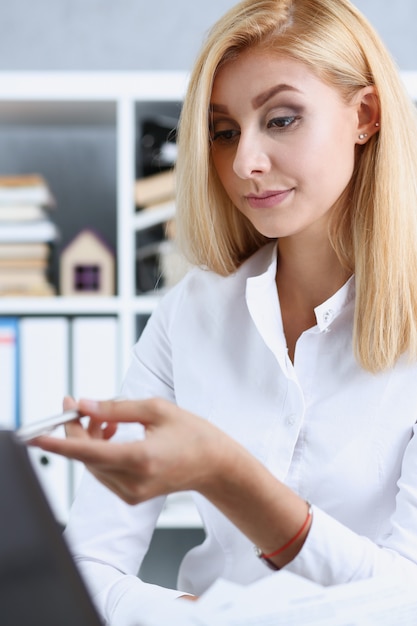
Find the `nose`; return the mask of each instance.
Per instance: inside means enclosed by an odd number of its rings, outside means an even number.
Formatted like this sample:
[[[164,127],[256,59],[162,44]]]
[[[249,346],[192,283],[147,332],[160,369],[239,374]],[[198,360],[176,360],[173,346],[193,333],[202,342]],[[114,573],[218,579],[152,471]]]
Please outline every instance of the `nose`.
[[[260,176],[268,172],[270,168],[270,161],[265,144],[261,137],[256,137],[251,133],[245,134],[241,132],[233,163],[233,169],[236,175],[242,179],[246,179]]]

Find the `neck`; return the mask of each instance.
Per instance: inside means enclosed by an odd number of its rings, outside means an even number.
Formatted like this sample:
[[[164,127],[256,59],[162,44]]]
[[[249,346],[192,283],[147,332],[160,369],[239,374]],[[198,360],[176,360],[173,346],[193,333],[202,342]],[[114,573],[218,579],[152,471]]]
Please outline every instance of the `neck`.
[[[279,241],[278,250],[277,285],[281,302],[284,298],[304,310],[312,310],[331,296],[346,282],[350,274],[340,263],[327,237],[322,237],[317,240],[307,242],[301,239],[286,238]]]
[[[310,239],[306,241],[303,237],[280,239],[278,246],[278,259],[276,280],[279,296],[283,327],[286,339],[289,358],[294,361],[296,345],[298,339],[302,333],[316,324],[314,309],[325,301],[339,289],[348,280],[349,274],[341,265],[327,237],[320,237],[315,240]]]

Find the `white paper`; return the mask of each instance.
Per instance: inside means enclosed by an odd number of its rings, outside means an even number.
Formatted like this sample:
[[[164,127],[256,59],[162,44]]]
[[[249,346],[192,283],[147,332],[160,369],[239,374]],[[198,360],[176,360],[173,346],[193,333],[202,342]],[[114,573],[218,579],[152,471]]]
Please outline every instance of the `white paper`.
[[[331,587],[322,587],[299,577],[285,572],[280,572],[247,586],[241,586],[220,579],[195,603],[178,599],[158,608],[153,615],[142,622],[138,622],[138,626],[160,626],[165,623],[178,624],[182,626],[301,626],[406,626],[417,626],[417,583],[407,583],[403,581],[395,581],[388,577],[375,578]]]

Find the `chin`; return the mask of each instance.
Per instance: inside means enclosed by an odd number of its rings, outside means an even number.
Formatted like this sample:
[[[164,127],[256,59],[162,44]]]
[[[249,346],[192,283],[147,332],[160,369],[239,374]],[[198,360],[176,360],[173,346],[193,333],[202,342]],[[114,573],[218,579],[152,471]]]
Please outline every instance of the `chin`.
[[[298,231],[281,228],[258,228],[254,225],[257,231],[263,236],[267,238],[272,240],[281,239],[295,234]]]

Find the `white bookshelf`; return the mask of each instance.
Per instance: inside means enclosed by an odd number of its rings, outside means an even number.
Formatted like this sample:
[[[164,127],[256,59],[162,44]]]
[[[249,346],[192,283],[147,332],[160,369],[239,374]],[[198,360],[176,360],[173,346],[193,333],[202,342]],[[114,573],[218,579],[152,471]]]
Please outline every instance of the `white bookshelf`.
[[[116,385],[120,384],[129,363],[132,347],[136,340],[136,317],[151,314],[159,298],[158,292],[136,296],[135,269],[135,237],[138,219],[134,201],[134,192],[136,161],[136,135],[141,105],[182,103],[188,76],[185,72],[159,72],[0,72],[0,129],[14,128],[46,130],[56,126],[71,134],[73,128],[103,128],[115,137],[113,158],[116,164],[115,185],[116,263],[117,294],[111,297],[73,297],[57,296],[53,297],[3,298],[0,302],[2,316],[91,316],[112,315],[118,319],[118,378]],[[200,527],[199,518],[188,496],[169,497],[158,525],[163,528]],[[57,202],[57,213],[61,210],[59,196]],[[65,152],[66,146],[63,141],[59,149]],[[31,169],[37,172],[36,161]]]
[[[1,301],[2,313],[43,314],[67,313],[74,314],[116,314],[120,322],[120,377],[124,373],[129,361],[131,349],[136,339],[135,318],[136,314],[152,312],[158,295],[135,295],[135,222],[136,218],[134,200],[135,166],[135,147],[137,123],[137,106],[143,103],[173,103],[182,101],[187,83],[187,73],[181,72],[0,72],[0,124],[44,125],[63,124],[67,126],[92,123],[114,125],[116,136],[116,191],[117,255],[116,260],[118,292],[114,298],[79,297],[75,299],[62,297],[5,299]]]

